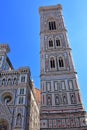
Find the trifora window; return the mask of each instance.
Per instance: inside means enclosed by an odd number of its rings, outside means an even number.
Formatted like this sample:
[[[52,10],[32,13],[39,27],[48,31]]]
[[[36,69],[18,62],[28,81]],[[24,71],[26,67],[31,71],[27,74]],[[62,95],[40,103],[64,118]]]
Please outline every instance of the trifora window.
[[[50,21],[49,24],[49,30],[56,30],[56,22],[54,21]]]

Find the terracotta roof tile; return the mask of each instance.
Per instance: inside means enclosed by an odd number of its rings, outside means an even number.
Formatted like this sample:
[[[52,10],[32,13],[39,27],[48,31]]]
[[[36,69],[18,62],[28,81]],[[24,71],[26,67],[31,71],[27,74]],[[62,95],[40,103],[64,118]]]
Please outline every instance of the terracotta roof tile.
[[[40,99],[41,101],[40,96],[40,90],[37,88],[35,88],[35,92],[38,103],[40,103]]]

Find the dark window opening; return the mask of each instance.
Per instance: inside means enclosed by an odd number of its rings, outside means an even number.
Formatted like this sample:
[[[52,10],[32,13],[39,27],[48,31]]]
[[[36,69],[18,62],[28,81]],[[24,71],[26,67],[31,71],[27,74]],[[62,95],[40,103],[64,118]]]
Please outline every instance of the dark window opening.
[[[51,40],[49,40],[49,47],[53,47],[53,41]]]
[[[54,58],[51,58],[50,62],[50,66],[51,68],[55,68],[55,62]]]
[[[51,97],[49,95],[47,101],[48,99],[48,105],[51,105]]]
[[[56,22],[55,21],[51,21],[50,23],[49,21],[49,30],[56,30]]]
[[[22,89],[20,89],[20,94],[24,94],[24,88]]]
[[[56,41],[56,46],[60,46],[60,40],[58,38]]]
[[[59,61],[59,67],[64,67],[64,63],[62,58],[60,56]]]

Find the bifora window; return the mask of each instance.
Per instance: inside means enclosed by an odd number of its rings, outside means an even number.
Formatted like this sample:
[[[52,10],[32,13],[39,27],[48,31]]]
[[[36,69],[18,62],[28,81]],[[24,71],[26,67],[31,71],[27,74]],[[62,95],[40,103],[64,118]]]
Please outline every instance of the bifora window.
[[[51,68],[55,68],[55,59],[52,57],[50,60],[50,66]]]
[[[60,46],[60,40],[58,39],[56,39],[56,45],[57,47]]]
[[[49,47],[53,47],[53,40],[51,38],[49,41]]]
[[[59,60],[59,67],[64,67],[64,63],[62,57],[60,57]]]
[[[49,30],[56,30],[56,22],[54,21],[50,21],[49,24]]]

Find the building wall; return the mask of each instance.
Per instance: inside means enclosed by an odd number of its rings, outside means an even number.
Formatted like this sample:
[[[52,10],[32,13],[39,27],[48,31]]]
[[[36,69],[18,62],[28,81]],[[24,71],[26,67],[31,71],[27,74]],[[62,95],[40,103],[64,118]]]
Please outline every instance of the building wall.
[[[33,87],[34,87],[31,80],[30,75],[31,77],[30,69],[27,67],[19,68],[18,70],[14,70],[12,65],[10,61],[7,57],[7,54],[9,49],[8,45],[1,44],[0,47],[1,50],[0,51],[1,62],[0,71],[0,130],[34,130],[36,127],[36,130],[39,130],[39,108],[38,103],[35,96],[35,92],[33,91]],[[32,123],[31,121],[32,119]]]
[[[54,6],[40,7],[39,11],[40,15],[40,71],[41,91],[41,108],[40,115],[41,113],[40,120],[41,125],[40,128],[41,130],[50,129],[54,130],[55,129],[73,129],[75,130],[79,128],[80,129],[87,129],[87,122],[86,117],[85,119],[86,114],[83,107],[80,92],[80,90],[77,78],[75,67],[73,61],[71,50],[69,43],[67,32],[67,30],[64,23],[64,19],[62,13],[62,7],[61,5],[58,5]]]

